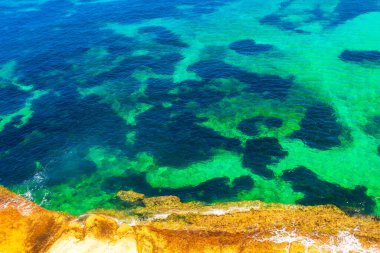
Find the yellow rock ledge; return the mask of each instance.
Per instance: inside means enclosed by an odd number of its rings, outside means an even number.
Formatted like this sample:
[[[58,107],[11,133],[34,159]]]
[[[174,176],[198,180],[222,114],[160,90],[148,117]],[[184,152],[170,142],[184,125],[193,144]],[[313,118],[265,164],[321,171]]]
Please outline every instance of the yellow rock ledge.
[[[373,253],[380,252],[380,222],[375,217],[349,216],[334,206],[324,206],[306,207],[293,205],[269,204],[257,201],[236,202],[212,205],[203,205],[199,203],[182,203],[174,196],[144,199],[145,206],[123,211],[105,210],[97,210],[77,217],[46,210],[15,194],[0,186],[0,253],[45,252],[79,253],[84,252],[95,253],[99,252],[110,253],[136,252],[140,253],[161,252],[175,253],[180,252],[264,253],[281,252],[297,253],[302,252],[314,253],[319,252],[364,252]]]

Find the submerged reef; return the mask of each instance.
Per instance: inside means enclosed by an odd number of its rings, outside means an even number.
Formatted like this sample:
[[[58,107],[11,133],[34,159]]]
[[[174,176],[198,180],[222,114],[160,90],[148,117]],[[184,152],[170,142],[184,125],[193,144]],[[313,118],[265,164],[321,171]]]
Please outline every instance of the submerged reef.
[[[133,196],[126,201],[143,201],[135,207],[121,211],[107,210],[95,210],[77,217],[46,210],[31,202],[1,187],[0,194],[0,251],[10,253],[32,252],[37,253],[47,252],[54,253],[63,252],[67,253],[96,252],[118,253],[129,252],[139,253],[162,252],[238,252],[250,253],[263,252],[308,252],[312,253],[323,252],[378,252],[380,248],[380,222],[374,218],[362,216],[350,217],[332,205],[311,207],[277,204],[265,204],[259,201],[250,201],[209,205],[205,205],[195,202],[184,204],[176,196],[169,196],[148,198],[133,192],[117,194],[121,196]]]
[[[340,0],[338,4],[335,8],[333,13],[335,14],[336,18],[335,22],[332,23],[343,23],[358,16],[366,13],[378,11],[380,10],[380,6],[377,0],[372,0],[356,1],[354,0]]]
[[[344,50],[340,55],[339,57],[342,61],[358,63],[368,62],[380,64],[380,51],[374,51],[376,50],[370,51],[362,51],[348,50]]]
[[[294,190],[300,192],[304,192],[304,197],[298,201],[299,204],[308,205],[333,204],[341,208],[350,212],[357,212],[371,214],[375,205],[375,201],[366,194],[367,189],[363,186],[357,186],[353,189],[348,189],[332,183],[324,181],[318,178],[318,176],[310,170],[304,167],[299,167],[292,170],[288,170],[283,173],[282,178],[287,181],[291,182]]]
[[[156,159],[158,164],[162,166],[168,166],[183,167],[197,161],[203,161],[208,159],[212,156],[214,148],[224,148],[228,150],[240,150],[240,141],[236,139],[227,138],[220,135],[215,131],[209,128],[201,127],[198,123],[204,122],[204,119],[200,119],[190,112],[185,112],[174,116],[170,115],[177,112],[170,108],[166,108],[157,106],[137,116],[137,128],[136,141],[135,145],[138,150],[145,150],[153,154]]]
[[[158,26],[146,26],[148,27],[143,27],[139,29],[139,33],[142,34],[153,34],[155,37],[155,41],[161,44],[169,45],[173,46],[182,47],[187,47],[189,46],[185,43],[181,41],[180,37],[164,27]]]
[[[13,86],[9,86],[1,88],[0,89],[0,115],[12,113],[22,107],[27,97],[29,96],[27,92],[22,91]],[[2,83],[1,79],[0,83]]]
[[[343,126],[337,122],[337,120],[334,109],[330,106],[322,103],[318,103],[310,107],[306,110],[305,116],[300,123],[301,129],[293,133],[291,137],[300,139],[309,147],[318,149],[323,150],[327,150],[341,145],[340,136],[343,132]]]
[[[282,119],[273,117],[268,117],[266,118],[261,116],[257,116],[252,118],[246,119],[240,122],[237,127],[240,131],[249,136],[253,136],[259,133],[258,125],[263,125],[267,127],[268,128],[279,128],[281,127],[283,123]]]
[[[273,46],[269,44],[259,44],[252,40],[246,39],[248,40],[242,40],[234,42],[230,44],[229,48],[240,54],[245,55],[255,55],[255,54],[269,51],[273,49]]]
[[[248,140],[246,144],[246,148],[244,152],[243,162],[243,166],[251,169],[253,173],[260,175],[266,178],[274,178],[274,172],[266,167],[269,165],[275,164],[288,155],[288,152],[283,150],[279,142],[276,138],[270,137]]]
[[[253,179],[249,176],[242,176],[234,179],[231,183],[229,177],[221,177],[208,180],[198,185],[179,188],[176,189],[172,188],[157,188],[153,187],[147,182],[145,173],[138,174],[128,174],[123,177],[114,177],[108,178],[102,186],[105,191],[114,192],[125,189],[129,189],[143,193],[147,196],[168,195],[175,195],[186,201],[194,200],[198,201],[211,202],[226,199],[230,199],[236,197],[240,192],[245,190],[247,191],[252,189],[254,185]]]
[[[240,82],[248,84],[248,86],[244,91],[251,93],[255,93],[260,95],[264,98],[271,99],[277,99],[282,100],[286,98],[288,94],[290,89],[293,85],[294,77],[284,78],[279,76],[266,74],[264,75],[256,73],[244,71],[238,67],[228,64],[222,61],[216,60],[204,60],[195,63],[188,68],[189,71],[194,72],[198,75],[205,80],[210,80],[218,78],[233,78],[240,81]]]

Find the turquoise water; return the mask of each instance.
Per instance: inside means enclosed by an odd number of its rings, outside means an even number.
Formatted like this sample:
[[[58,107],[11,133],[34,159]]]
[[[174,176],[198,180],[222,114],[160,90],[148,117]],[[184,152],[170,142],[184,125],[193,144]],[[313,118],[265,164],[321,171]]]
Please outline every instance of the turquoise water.
[[[263,1],[255,0],[204,1],[188,0],[159,1],[141,0],[105,0],[93,1],[69,0],[9,1],[0,2],[0,183],[47,208],[77,214],[96,208],[124,208],[114,197],[117,191],[130,189],[150,195],[178,194],[184,201],[195,200],[209,202],[258,199],[269,202],[294,203],[309,205],[334,204],[347,211],[380,215],[380,28],[380,0],[359,1],[347,0],[320,1],[316,0]]]

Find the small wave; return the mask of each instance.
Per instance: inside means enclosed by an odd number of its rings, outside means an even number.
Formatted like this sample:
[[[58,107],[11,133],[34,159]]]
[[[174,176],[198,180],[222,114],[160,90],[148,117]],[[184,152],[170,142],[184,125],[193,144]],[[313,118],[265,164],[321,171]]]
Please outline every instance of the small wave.
[[[268,238],[254,238],[258,241],[263,242],[268,241],[273,242],[277,244],[287,243],[286,252],[290,252],[291,245],[296,242],[302,244],[305,248],[305,253],[308,253],[310,248],[313,247],[318,250],[318,252],[345,253],[357,252],[360,253],[376,253],[380,252],[380,249],[374,247],[366,248],[354,235],[347,231],[341,231],[335,236],[330,236],[327,243],[320,244],[315,240],[305,236],[300,235],[295,231],[288,232],[284,227],[283,229],[273,231],[273,235]]]

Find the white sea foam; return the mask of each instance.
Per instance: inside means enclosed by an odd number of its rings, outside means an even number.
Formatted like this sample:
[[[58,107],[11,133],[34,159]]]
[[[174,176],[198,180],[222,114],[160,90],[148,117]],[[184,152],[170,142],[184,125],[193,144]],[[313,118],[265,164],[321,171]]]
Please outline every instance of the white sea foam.
[[[199,213],[202,215],[215,215],[219,216],[224,215],[229,213],[240,212],[245,212],[249,211],[253,209],[257,209],[261,206],[248,206],[244,207],[230,207],[227,209],[212,209],[207,211],[201,212]]]
[[[378,248],[373,247],[369,248],[365,248],[357,238],[349,232],[347,231],[340,231],[338,235],[335,237],[331,237],[329,243],[325,245],[323,245],[318,249],[329,251],[333,253],[349,253],[353,252],[368,253],[376,253],[380,252],[380,249]]]
[[[273,231],[273,235],[268,238],[254,238],[258,241],[262,242],[266,241],[270,241],[278,244],[287,243],[286,252],[290,252],[290,248],[292,243],[296,242],[300,243],[305,246],[305,253],[309,252],[310,247],[314,247],[320,252],[343,253],[380,253],[380,248],[374,246],[369,248],[364,247],[359,240],[354,235],[347,231],[340,231],[337,236],[330,236],[328,242],[322,244],[308,237],[299,235],[295,230],[289,232],[289,231],[284,228],[282,229]]]
[[[33,201],[33,198],[32,193],[29,189],[28,191],[21,195],[21,196],[30,201]]]

